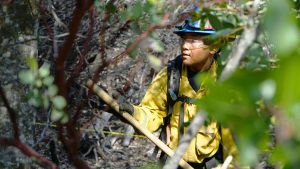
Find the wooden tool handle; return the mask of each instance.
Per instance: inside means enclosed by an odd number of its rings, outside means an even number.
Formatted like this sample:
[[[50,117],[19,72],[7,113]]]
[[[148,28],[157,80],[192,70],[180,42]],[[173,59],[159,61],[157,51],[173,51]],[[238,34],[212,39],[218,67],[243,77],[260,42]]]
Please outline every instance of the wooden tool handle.
[[[155,136],[149,131],[147,129],[140,125],[138,121],[132,116],[129,113],[125,112],[120,112],[118,103],[102,89],[95,84],[92,80],[88,80],[87,82],[87,86],[105,102],[119,114],[123,117],[133,126],[137,129],[143,134],[156,145],[169,156],[173,156],[174,154],[174,152],[165,144],[159,139]],[[187,169],[193,169],[187,162],[182,159],[181,159],[179,164],[182,168]]]

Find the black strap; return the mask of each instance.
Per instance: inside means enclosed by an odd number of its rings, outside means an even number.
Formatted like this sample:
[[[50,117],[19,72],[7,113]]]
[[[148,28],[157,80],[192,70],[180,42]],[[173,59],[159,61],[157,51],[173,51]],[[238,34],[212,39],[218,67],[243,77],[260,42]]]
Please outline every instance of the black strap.
[[[185,103],[182,103],[180,107],[179,123],[180,132],[179,139],[183,136],[184,132],[184,109]]]
[[[176,102],[178,98],[179,87],[180,81],[181,71],[182,63],[182,59],[181,54],[174,59],[168,62],[167,71],[167,97],[167,114],[165,118],[164,119],[164,123],[162,127],[162,130],[159,137],[165,144],[166,142],[166,135],[167,125],[169,125],[171,117],[173,111],[173,107]],[[152,155],[152,157],[156,157],[157,153],[158,155],[159,148],[156,146]],[[167,158],[166,154],[162,152],[160,158],[162,163]]]
[[[168,62],[167,72],[168,76],[167,91],[167,113],[168,111],[166,118],[164,119],[164,123],[167,124],[168,124],[173,111],[173,107],[177,100],[179,91],[180,79],[181,75],[182,59],[181,54],[174,59]]]

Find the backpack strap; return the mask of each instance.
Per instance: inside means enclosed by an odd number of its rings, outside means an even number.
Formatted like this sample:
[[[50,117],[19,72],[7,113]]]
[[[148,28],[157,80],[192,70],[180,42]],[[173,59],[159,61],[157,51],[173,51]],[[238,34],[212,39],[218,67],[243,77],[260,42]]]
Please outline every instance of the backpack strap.
[[[181,73],[182,63],[183,62],[182,59],[181,54],[174,59],[168,62],[168,68],[167,72],[168,76],[167,91],[167,115],[164,120],[164,124],[168,124],[170,122],[170,118],[172,114],[174,105],[178,99],[179,88],[180,82]]]
[[[162,127],[162,130],[159,137],[165,144],[167,141],[167,133],[166,131],[170,121],[172,115],[173,109],[173,107],[176,102],[178,98],[179,87],[180,83],[181,70],[182,66],[182,59],[181,54],[174,59],[169,61],[167,67],[167,115],[164,119],[164,123]],[[164,152],[161,152],[160,159],[160,160],[163,164],[165,160],[166,160],[167,156]],[[152,156],[156,158],[157,154],[158,154],[159,148],[156,146],[152,155]]]

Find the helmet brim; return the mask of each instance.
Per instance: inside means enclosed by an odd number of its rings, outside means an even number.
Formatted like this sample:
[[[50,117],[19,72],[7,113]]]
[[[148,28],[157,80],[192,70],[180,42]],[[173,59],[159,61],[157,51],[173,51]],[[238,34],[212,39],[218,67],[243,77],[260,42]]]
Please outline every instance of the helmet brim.
[[[201,35],[211,35],[216,33],[216,31],[212,30],[176,30],[172,32],[180,36],[187,33],[193,33]]]

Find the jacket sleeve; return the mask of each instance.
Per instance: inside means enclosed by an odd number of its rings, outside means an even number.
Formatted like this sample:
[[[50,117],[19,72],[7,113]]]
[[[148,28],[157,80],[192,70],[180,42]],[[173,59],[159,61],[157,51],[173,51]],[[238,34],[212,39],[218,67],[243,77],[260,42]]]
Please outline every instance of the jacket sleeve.
[[[140,123],[142,125],[147,128],[150,132],[153,132],[159,129],[159,128],[163,123],[163,118],[166,117],[167,112],[166,105],[166,101],[167,95],[166,97],[167,83],[167,68],[163,68],[158,74],[151,83],[142,101],[138,106],[134,106],[134,116]]]

